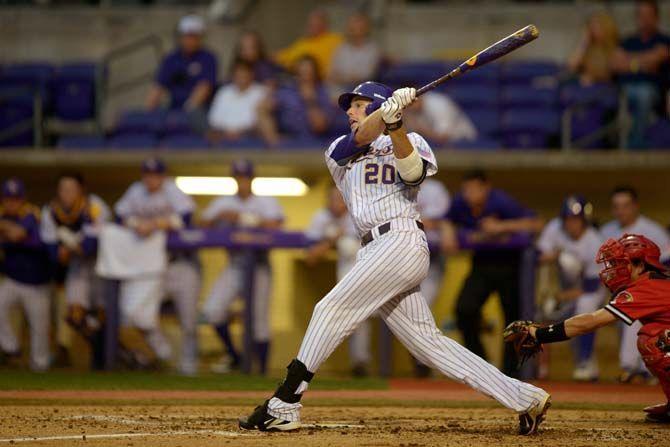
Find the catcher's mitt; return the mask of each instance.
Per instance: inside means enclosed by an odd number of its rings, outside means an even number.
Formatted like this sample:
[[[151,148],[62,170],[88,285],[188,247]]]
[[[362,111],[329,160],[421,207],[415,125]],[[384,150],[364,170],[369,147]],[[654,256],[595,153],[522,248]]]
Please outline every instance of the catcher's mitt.
[[[530,334],[529,327],[539,327],[541,326],[531,321],[525,321],[519,320],[513,322],[506,327],[503,333],[504,341],[512,344],[519,359],[518,367],[521,367],[525,361],[542,351],[542,345]]]

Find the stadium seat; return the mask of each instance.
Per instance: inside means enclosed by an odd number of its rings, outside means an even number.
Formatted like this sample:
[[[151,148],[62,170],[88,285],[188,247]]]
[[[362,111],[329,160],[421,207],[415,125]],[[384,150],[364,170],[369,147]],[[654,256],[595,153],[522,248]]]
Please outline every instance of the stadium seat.
[[[407,86],[421,87],[447,72],[447,67],[445,63],[440,61],[416,61],[414,62],[406,62],[391,65],[383,72],[380,81],[381,82],[395,88]]]
[[[466,108],[479,107],[498,107],[499,103],[499,90],[496,84],[480,84],[474,83],[457,86],[454,88],[449,88],[444,91],[447,95],[461,106]]]
[[[501,119],[501,130],[503,137],[503,143],[506,148],[548,148],[552,137],[557,137],[560,129],[560,116],[558,111],[544,108],[521,108],[519,109],[511,109],[502,114]]]
[[[99,150],[105,148],[106,144],[104,137],[92,135],[69,135],[60,137],[58,143],[58,148],[65,150]]]
[[[183,134],[174,134],[164,137],[160,140],[159,147],[166,149],[208,149],[210,146],[209,142],[203,136],[191,133],[185,133]]]
[[[216,143],[216,147],[226,149],[262,149],[266,147],[265,142],[261,138],[257,137],[247,136],[234,141],[222,141],[217,144]]]
[[[487,138],[478,138],[472,141],[468,140],[462,140],[450,142],[447,147],[450,148],[464,150],[497,150],[503,148],[499,141],[493,139]]]
[[[529,85],[541,80],[549,78],[549,79],[556,78],[560,71],[560,67],[555,62],[547,61],[513,61],[502,64],[501,73],[501,82],[508,85],[513,84]]]
[[[173,135],[180,135],[192,133],[193,127],[193,117],[186,112],[179,110],[169,110],[164,117],[160,130],[162,134],[166,136]]]
[[[651,149],[670,149],[670,120],[662,119],[652,125],[647,131],[647,140]]]
[[[558,90],[555,88],[536,88],[531,86],[509,85],[505,85],[501,90],[500,100],[503,108],[507,108],[526,107],[526,106],[551,108],[555,107],[558,102]]]
[[[10,137],[0,140],[0,147],[28,147],[34,145],[33,122],[33,109],[32,104],[26,104],[7,102],[0,100],[0,133],[4,132],[21,125],[27,126],[22,130]]]
[[[54,68],[51,64],[35,62],[31,63],[16,64],[7,66],[0,73],[0,90],[11,89],[15,94],[20,92],[25,96],[25,100],[32,102],[34,92],[38,92],[42,98],[43,104],[43,109],[48,112],[51,108],[51,97],[49,89],[54,73]]]
[[[166,111],[162,110],[149,111],[145,110],[128,110],[121,114],[113,133],[118,136],[124,134],[143,134],[150,133],[157,134],[162,131],[166,115]]]
[[[108,139],[106,142],[106,148],[119,149],[138,150],[154,148],[157,144],[157,137],[152,133],[128,133],[124,134],[121,134]]]
[[[95,118],[96,110],[96,65],[92,63],[74,63],[63,65],[57,69],[54,76],[52,89],[55,115],[60,119],[73,121],[82,120],[87,120]]]
[[[607,84],[599,84],[588,86],[582,86],[575,82],[563,86],[560,93],[560,104],[565,109],[569,107],[572,111],[571,128],[572,141],[591,134],[604,127],[612,118],[618,109],[618,92],[615,85]],[[598,139],[587,145],[582,147],[586,149],[607,147],[608,143],[602,139]]]
[[[485,137],[497,137],[500,131],[500,114],[497,108],[479,107],[470,108],[468,107],[464,107],[465,112],[473,122],[480,136]]]

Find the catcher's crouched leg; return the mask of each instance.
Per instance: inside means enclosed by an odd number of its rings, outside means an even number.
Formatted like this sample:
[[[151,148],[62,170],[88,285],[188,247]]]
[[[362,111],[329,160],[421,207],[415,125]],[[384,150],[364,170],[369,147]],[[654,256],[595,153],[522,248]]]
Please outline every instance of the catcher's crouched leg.
[[[656,336],[652,337],[644,335],[638,336],[638,349],[649,371],[659,379],[659,382],[666,396],[667,403],[644,408],[646,422],[659,423],[670,423],[670,355],[670,330],[667,330]]]

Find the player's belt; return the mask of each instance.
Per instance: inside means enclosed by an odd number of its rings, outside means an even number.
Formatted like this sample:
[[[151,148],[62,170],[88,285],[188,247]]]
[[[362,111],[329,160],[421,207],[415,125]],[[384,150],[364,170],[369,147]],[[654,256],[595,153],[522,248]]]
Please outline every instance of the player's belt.
[[[363,236],[361,240],[361,246],[365,246],[374,240],[374,230],[371,230]],[[379,236],[381,236],[387,233],[391,230],[391,222],[387,222],[377,227],[378,232]],[[415,221],[417,226],[420,230],[424,231],[424,224],[419,221]]]

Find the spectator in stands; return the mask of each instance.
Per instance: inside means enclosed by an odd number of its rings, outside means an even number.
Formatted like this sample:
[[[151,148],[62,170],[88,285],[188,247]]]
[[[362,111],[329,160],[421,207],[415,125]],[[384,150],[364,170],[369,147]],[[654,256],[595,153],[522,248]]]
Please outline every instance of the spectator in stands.
[[[276,92],[261,105],[259,127],[264,139],[269,146],[276,146],[280,141],[280,134],[298,138],[307,139],[327,133],[330,128],[330,120],[333,108],[327,90],[321,80],[315,59],[309,56],[304,56],[296,62],[294,82],[287,85],[280,86]]]
[[[656,113],[664,107],[663,100],[665,96],[663,72],[668,69],[668,64],[670,60],[670,36],[663,34],[659,31],[659,11],[657,2],[653,0],[637,0],[636,8],[637,33],[623,40],[614,55],[612,64],[615,71],[619,74],[619,78],[627,98],[633,121],[627,144],[632,148],[645,148],[647,144],[645,133]]]
[[[170,109],[182,109],[188,111],[196,111],[206,107],[213,93],[217,80],[217,63],[216,56],[203,47],[203,39],[205,31],[205,24],[203,19],[196,15],[187,15],[180,20],[177,27],[178,39],[178,47],[164,58],[157,73],[154,85],[151,89],[146,101],[147,108],[151,110],[158,108],[168,96]]]
[[[56,196],[51,202],[43,207],[40,232],[57,272],[57,280],[65,284],[66,322],[91,345],[91,351],[94,355],[93,367],[102,368],[102,308],[101,283],[95,272],[96,238],[103,223],[111,220],[111,212],[102,199],[94,194],[87,193],[83,177],[79,172],[63,173],[58,178]]]
[[[471,120],[454,101],[444,94],[432,92],[428,92],[416,100],[415,104],[406,110],[405,121],[410,129],[421,134],[430,142],[436,146],[443,146],[453,141],[465,140],[471,141],[477,138],[477,132]]]
[[[255,134],[258,122],[258,108],[267,95],[267,87],[255,82],[253,68],[247,61],[237,60],[232,67],[232,82],[221,87],[216,94],[208,114],[208,123],[210,128],[209,137],[213,142],[226,141],[234,141]]]
[[[286,48],[279,51],[276,55],[276,61],[286,69],[291,69],[296,65],[297,61],[305,56],[310,56],[318,62],[319,77],[325,78],[329,72],[332,57],[335,50],[342,42],[342,35],[329,31],[329,18],[326,12],[320,9],[311,12],[308,17],[305,35],[297,40]]]
[[[20,358],[20,344],[10,322],[11,309],[20,304],[26,317],[30,330],[30,362],[32,370],[43,371],[49,368],[50,362],[50,295],[49,291],[50,267],[47,254],[39,237],[39,208],[25,201],[25,189],[23,183],[15,177],[3,182],[0,212],[0,242],[4,255],[3,270],[4,278],[0,284],[0,363],[12,364]]]
[[[631,186],[617,186],[610,194],[611,208],[614,219],[601,227],[601,233],[605,239],[611,238],[617,239],[627,233],[644,235],[656,243],[661,250],[660,261],[670,266],[670,237],[663,227],[658,223],[641,214],[639,204],[637,191]],[[653,379],[647,370],[637,349],[637,333],[642,325],[638,321],[629,326],[621,324],[621,336],[619,358],[620,367],[622,371],[619,378],[620,382],[627,383],[636,381]]]
[[[442,245],[446,253],[451,253],[459,249],[459,238],[454,227],[458,226],[470,243],[504,242],[507,237],[515,233],[526,232],[540,232],[543,222],[530,210],[526,208],[502,190],[493,188],[486,174],[480,170],[474,170],[465,175],[462,182],[461,192],[456,195],[446,215]],[[463,335],[465,347],[485,359],[486,355],[479,336],[481,317],[481,309],[491,293],[498,292],[501,299],[506,325],[518,319],[519,315],[521,250],[514,248],[491,248],[482,246],[482,249],[475,248],[472,260],[472,268],[462,287],[457,302],[456,314],[458,326]],[[503,370],[508,375],[517,375],[515,353],[508,345],[505,352]]]
[[[611,81],[613,76],[612,69],[612,58],[619,44],[618,30],[612,17],[605,12],[598,12],[590,16],[579,44],[570,57],[568,64],[570,71],[577,75],[581,84],[586,86],[598,83],[606,83]]]
[[[234,61],[244,61],[252,66],[254,73],[254,77],[256,81],[264,83],[274,80],[278,75],[282,71],[280,67],[270,60],[267,56],[264,43],[259,33],[255,31],[244,31],[238,40],[234,55]]]
[[[331,63],[328,80],[340,91],[351,91],[352,87],[366,80],[374,79],[376,71],[381,59],[381,52],[377,44],[370,39],[370,20],[368,16],[362,13],[356,13],[348,18],[346,39],[335,51]]]

